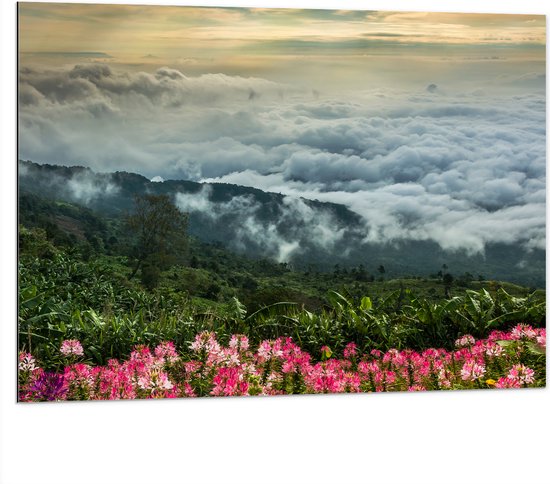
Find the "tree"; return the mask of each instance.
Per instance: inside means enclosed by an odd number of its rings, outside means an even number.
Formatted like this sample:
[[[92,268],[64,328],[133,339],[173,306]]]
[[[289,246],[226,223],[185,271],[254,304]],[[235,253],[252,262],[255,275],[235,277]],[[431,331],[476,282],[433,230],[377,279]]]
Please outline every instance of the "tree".
[[[161,272],[158,266],[155,265],[146,261],[142,264],[141,273],[141,281],[144,287],[150,290],[154,289],[158,285],[160,278]]]
[[[142,281],[149,288],[155,287],[158,283],[160,271],[167,268],[175,262],[183,258],[187,249],[187,233],[188,215],[182,212],[173,204],[168,195],[141,195],[134,198],[135,205],[134,212],[126,217],[127,227],[132,231],[135,242],[133,246],[131,255],[135,260],[135,266],[130,278],[131,280],[141,268]]]
[[[445,291],[445,295],[446,299],[451,297],[450,292],[451,287],[454,280],[454,277],[449,273],[445,273],[443,277],[443,282]]]

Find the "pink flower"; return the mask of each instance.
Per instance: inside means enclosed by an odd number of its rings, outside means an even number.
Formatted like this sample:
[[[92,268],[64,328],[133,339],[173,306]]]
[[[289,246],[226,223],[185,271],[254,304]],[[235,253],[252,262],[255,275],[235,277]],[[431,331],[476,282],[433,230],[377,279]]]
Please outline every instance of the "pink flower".
[[[499,330],[495,330],[493,331],[492,331],[487,339],[489,341],[496,342],[494,341],[505,340],[509,340],[510,338],[510,334]]]
[[[33,356],[29,353],[23,353],[23,352],[19,354],[19,362],[18,367],[19,371],[26,372],[32,372],[38,369],[38,366],[36,366],[36,362]]]
[[[473,336],[469,335],[465,335],[455,341],[455,346],[459,348],[463,347],[467,347],[471,346],[475,344],[475,340]]]
[[[382,352],[380,350],[374,349],[369,353],[375,358],[378,359],[382,356]]]
[[[357,345],[352,342],[347,345],[346,346],[343,352],[343,354],[344,358],[349,359],[356,356],[357,354]]]
[[[196,397],[196,395],[192,387],[189,383],[185,382],[184,385],[184,395],[187,397]]]
[[[265,360],[269,360],[271,356],[271,345],[269,341],[263,341],[259,346],[257,352],[257,356],[258,356],[260,360],[264,361]]]
[[[62,382],[63,399],[112,399],[193,397],[203,395],[272,395],[290,393],[325,393],[398,390],[423,391],[434,387],[451,389],[461,386],[459,381],[476,382],[486,378],[485,360],[495,372],[509,361],[509,357],[497,341],[525,338],[545,347],[546,330],[518,324],[511,332],[494,331],[487,339],[476,341],[468,334],[456,340],[457,347],[453,352],[431,348],[420,353],[411,349],[390,349],[384,355],[377,350],[364,354],[360,353],[355,343],[346,344],[342,359],[331,358],[331,350],[327,347],[322,348],[323,361],[313,365],[310,354],[304,351],[287,336],[261,342],[254,354],[250,350],[247,336],[233,334],[228,345],[221,345],[213,332],[198,333],[190,347],[196,353],[191,361],[182,361],[181,365],[166,365],[181,359],[172,342],[162,342],[153,351],[145,345],[136,346],[126,361],[109,360],[106,366],[95,367],[81,363],[68,365],[61,373],[44,375],[31,354],[19,353],[19,401],[36,401],[39,395],[33,388],[51,388],[53,392]],[[535,372],[524,364],[510,362],[504,377],[495,376],[486,381],[488,386],[499,388],[518,388],[535,383]],[[65,340],[61,346],[61,353],[66,356],[81,356],[85,353],[77,340]],[[509,356],[516,356],[522,361],[529,353],[513,353]]]
[[[465,361],[472,358],[472,354],[468,348],[462,348],[455,350],[453,353],[453,357],[455,361],[460,361],[464,360]]]
[[[351,373],[351,372],[345,374],[345,388],[347,392],[351,392],[353,393],[360,392],[360,389],[361,381],[359,377],[356,373]]]
[[[486,370],[484,365],[479,364],[474,360],[469,360],[464,363],[461,373],[462,380],[467,381],[474,381],[482,378]]]
[[[60,351],[64,356],[72,356],[70,355],[79,356],[83,356],[84,352],[81,343],[77,340],[63,340]]]
[[[221,367],[218,371],[213,380],[214,386],[210,394],[214,396],[226,396],[247,395],[249,385],[245,378],[245,376],[240,368],[236,367],[231,367],[227,368]]]
[[[536,338],[538,344],[543,347],[546,348],[546,330],[544,329],[540,329],[539,332],[538,336]]]
[[[426,391],[426,389],[425,387],[421,385],[415,384],[416,385],[409,386],[408,389],[409,392],[424,391]]]
[[[260,362],[264,362],[269,360],[273,358],[277,358],[283,356],[283,352],[281,348],[281,339],[277,339],[279,340],[273,341],[264,340],[259,346],[256,354]]]
[[[206,331],[204,331],[196,335],[195,340],[189,347],[195,352],[199,352],[204,349],[207,353],[213,354],[217,354],[221,350],[220,346],[216,340],[216,337],[214,333]]]
[[[195,373],[200,369],[201,365],[201,363],[197,361],[193,360],[194,361],[189,361],[184,363],[184,368],[186,373],[190,374],[194,374]]]
[[[344,359],[345,360],[340,360],[341,366],[342,368],[346,370],[350,370],[351,369],[353,365],[351,361]]]
[[[428,359],[432,360],[432,361],[439,357],[442,352],[442,350],[435,349],[433,348],[429,348],[423,352],[421,356]]]
[[[365,361],[361,361],[358,365],[358,370],[362,373],[368,374],[380,372],[380,368],[377,362],[375,361],[371,362]]]
[[[515,364],[511,369],[508,375],[508,379],[516,381],[521,384],[528,384],[534,382],[534,371],[522,364]]]
[[[157,398],[168,397],[172,396],[169,391],[174,388],[174,384],[169,380],[168,376],[165,372],[154,370],[150,372],[145,372],[138,376],[136,384],[141,390],[145,390],[147,395],[150,397]]]
[[[407,363],[407,359],[406,355],[402,352],[400,352],[396,349],[389,349],[384,355],[382,359],[383,363],[391,363],[397,366],[402,366]]]
[[[511,378],[506,377],[502,377],[496,382],[495,387],[498,388],[521,388],[521,385],[519,381],[510,379]]]
[[[249,340],[247,336],[243,335],[232,335],[231,339],[229,343],[229,347],[236,350],[246,352],[249,348]]]
[[[292,373],[296,370],[296,366],[295,362],[291,360],[288,360],[283,363],[281,372],[282,371],[284,373]]]
[[[214,358],[208,357],[207,361],[218,364],[224,364],[228,366],[236,366],[240,365],[241,361],[240,356],[236,349],[232,348],[223,348]]]
[[[534,329],[529,325],[521,324],[517,324],[513,329],[511,333],[511,339],[517,340],[526,339],[534,339],[537,335]]]
[[[480,356],[486,353],[486,347],[483,341],[477,341],[470,349],[471,354],[475,356]]]
[[[155,388],[166,390],[170,390],[174,388],[174,387],[173,383],[169,380],[168,376],[165,372],[161,372],[157,374],[153,374],[153,378],[152,380],[154,384]]]
[[[64,371],[64,379],[65,383],[68,387],[69,392],[68,399],[88,399],[93,397],[93,390],[95,379],[94,372],[90,366],[82,363],[78,363],[74,365],[67,366]]]
[[[315,393],[338,393],[346,391],[346,374],[338,360],[330,360],[319,363],[309,368],[307,372],[304,376],[305,383],[309,387],[309,391],[313,391]]]
[[[452,372],[449,370],[443,368],[439,370],[438,377],[438,381],[441,387],[446,388],[450,388],[451,386],[451,380],[453,376]]]
[[[491,342],[490,342],[485,345],[485,354],[490,357],[494,358],[499,357],[502,355],[503,351],[503,347],[498,344]]]
[[[130,358],[127,363],[135,370],[141,370],[147,366],[154,365],[156,359],[151,353],[150,348],[144,345],[136,345],[130,355]]]
[[[157,358],[162,358],[167,363],[173,363],[177,361],[179,357],[177,353],[173,342],[162,342],[155,348],[154,353]]]

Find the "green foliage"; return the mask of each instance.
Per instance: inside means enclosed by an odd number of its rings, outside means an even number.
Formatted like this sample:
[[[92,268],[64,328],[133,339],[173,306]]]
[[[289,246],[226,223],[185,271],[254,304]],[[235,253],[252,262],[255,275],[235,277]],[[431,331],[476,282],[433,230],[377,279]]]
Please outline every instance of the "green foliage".
[[[25,226],[37,237],[41,230],[48,241],[52,244],[71,250],[76,250],[88,256],[97,254],[105,251],[111,253],[116,249],[118,244],[116,223],[110,223],[85,207],[60,201],[47,200],[30,193],[22,192],[19,197],[20,244],[25,244]],[[28,247],[23,247],[22,251],[29,252]]]
[[[276,302],[250,312],[234,295],[224,304],[204,303],[189,297],[188,293],[162,288],[149,293],[128,281],[124,258],[102,258],[87,263],[59,250],[49,259],[37,257],[32,252],[22,255],[19,268],[20,280],[19,307],[19,346],[55,366],[59,346],[64,339],[79,339],[86,349],[88,359],[103,365],[108,358],[125,358],[136,344],[154,345],[164,340],[172,340],[184,350],[200,330],[215,330],[222,342],[235,333],[245,333],[255,342],[289,335],[305,349],[315,355],[323,345],[338,353],[351,340],[364,350],[398,348],[450,347],[458,336],[467,333],[479,338],[484,337],[493,329],[505,329],[518,322],[527,322],[536,326],[544,325],[546,308],[544,295],[536,293],[523,297],[512,296],[501,287],[492,293],[484,289],[477,291],[467,290],[464,295],[436,301],[416,297],[412,291],[401,288],[375,300],[365,295],[357,301],[347,292],[328,291],[324,308],[312,312],[294,301]]]
[[[136,261],[134,270],[131,276],[132,278],[141,267],[141,278],[145,288],[152,289],[159,284],[161,269],[166,269],[175,262],[184,259],[187,243],[186,237],[187,221],[187,215],[183,213],[173,204],[168,195],[144,195],[135,197],[135,205],[134,212],[126,217],[126,223],[135,240],[132,253]]]
[[[179,350],[185,352],[196,334],[203,330],[215,331],[220,341],[227,343],[232,333],[247,334],[253,343],[289,335],[305,350],[321,359],[320,348],[326,346],[339,355],[347,343],[355,342],[363,352],[371,349],[450,347],[458,336],[468,333],[480,339],[494,329],[505,329],[519,322],[540,326],[545,324],[545,291],[531,291],[513,284],[473,280],[471,274],[450,282],[453,286],[453,297],[446,297],[443,277],[375,280],[361,263],[350,270],[338,267],[333,273],[318,272],[312,265],[305,272],[263,259],[252,259],[230,253],[219,244],[206,244],[192,238],[186,244],[185,217],[163,197],[143,201],[141,218],[133,219],[134,235],[124,235],[120,221],[95,218],[91,212],[67,203],[47,202],[32,197],[26,200],[25,224],[19,230],[19,348],[33,353],[51,369],[59,367],[59,346],[64,339],[79,339],[84,346],[87,360],[104,365],[109,358],[126,358],[136,344],[155,345],[164,340],[174,341]],[[131,278],[140,258],[141,278]],[[171,214],[170,221],[164,220],[159,207],[163,207]],[[133,259],[127,256],[132,245],[135,249]],[[388,273],[379,266],[378,273],[387,277]],[[65,244],[73,235],[75,246]],[[185,240],[177,240],[182,233]]]
[[[152,263],[152,261],[147,261],[142,265],[141,276],[141,281],[144,287],[151,290],[158,286],[160,280],[161,272],[158,266]]]
[[[58,252],[56,248],[48,239],[45,229],[39,228],[28,229],[23,226],[19,226],[19,250],[25,253],[35,257],[50,259],[55,256]]]

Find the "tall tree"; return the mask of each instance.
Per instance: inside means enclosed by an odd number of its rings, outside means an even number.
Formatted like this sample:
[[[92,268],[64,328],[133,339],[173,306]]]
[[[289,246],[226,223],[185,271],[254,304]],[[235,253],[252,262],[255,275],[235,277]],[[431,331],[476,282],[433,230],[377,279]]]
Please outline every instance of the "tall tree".
[[[126,217],[126,222],[133,235],[135,242],[132,249],[132,256],[135,260],[135,266],[130,278],[133,278],[140,269],[143,283],[150,288],[156,286],[161,270],[168,268],[171,264],[184,258],[187,248],[187,233],[188,215],[180,211],[172,202],[168,195],[141,195],[135,197],[134,212]]]

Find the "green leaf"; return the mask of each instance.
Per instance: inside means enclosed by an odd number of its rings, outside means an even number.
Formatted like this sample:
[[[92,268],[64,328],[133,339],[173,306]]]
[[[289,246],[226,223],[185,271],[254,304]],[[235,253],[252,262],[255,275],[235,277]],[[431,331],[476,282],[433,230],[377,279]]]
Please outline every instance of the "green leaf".
[[[532,354],[541,355],[545,355],[546,353],[546,348],[532,342],[530,342],[526,344],[528,349]]]
[[[330,303],[335,309],[338,308],[342,309],[345,307],[349,307],[350,303],[347,298],[343,296],[343,295],[333,290],[330,290],[327,295],[327,298]]]
[[[103,363],[103,359],[99,350],[94,346],[89,346],[87,349],[94,357],[101,365]]]
[[[28,319],[25,322],[29,323],[33,323],[45,318],[47,318],[51,316],[55,316],[59,315],[59,313],[54,311],[55,312],[51,312],[43,314],[38,315]]]
[[[515,342],[515,340],[500,340],[496,342],[503,347],[507,347],[513,345]]]
[[[361,299],[361,304],[360,306],[361,310],[365,311],[369,311],[371,310],[373,306],[370,297],[369,297],[366,296]]]
[[[267,318],[287,314],[290,309],[297,307],[297,303],[291,302],[278,302],[265,307],[261,308],[250,315],[246,319],[246,321],[251,321],[256,320],[262,318]]]
[[[29,335],[34,338],[38,338],[46,341],[49,342],[50,338],[34,333],[30,332],[25,332],[21,333],[20,331],[20,336],[21,338],[26,337]]]
[[[327,346],[326,345],[323,349],[322,354],[323,359],[327,359],[331,357],[332,355],[333,354],[331,349]]]

